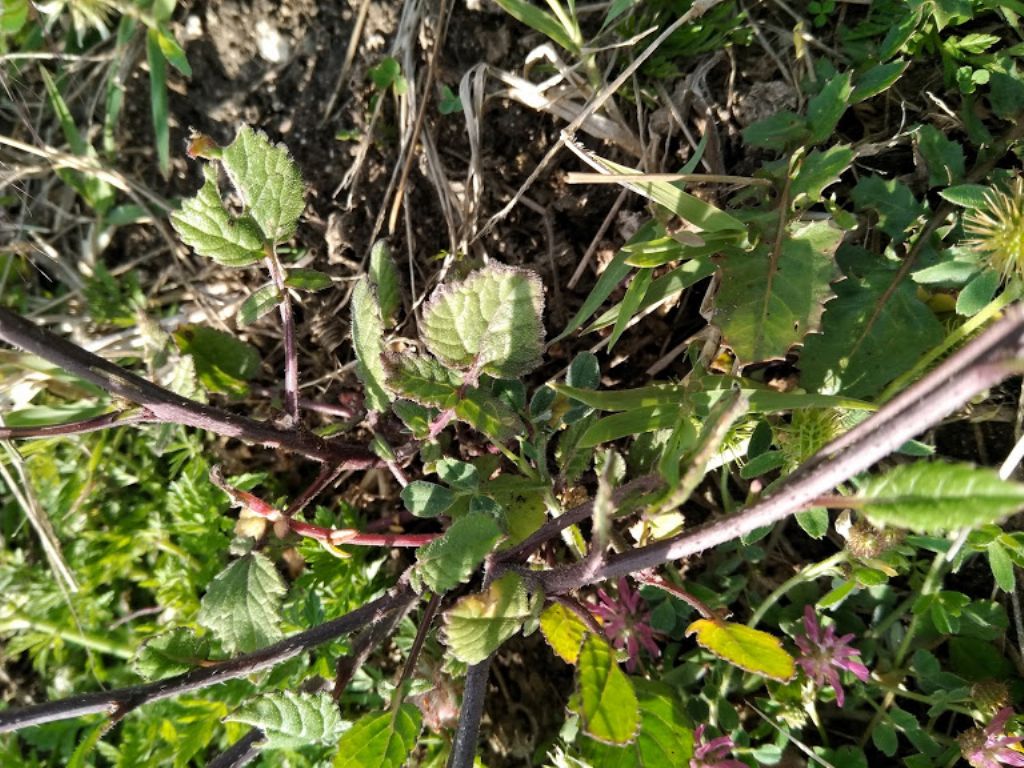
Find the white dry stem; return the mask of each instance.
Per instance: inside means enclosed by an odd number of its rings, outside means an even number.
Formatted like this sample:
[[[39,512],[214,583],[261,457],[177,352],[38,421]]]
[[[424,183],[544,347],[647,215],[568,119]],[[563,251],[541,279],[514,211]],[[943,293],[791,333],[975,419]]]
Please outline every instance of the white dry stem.
[[[61,586],[62,590],[71,593],[78,593],[79,587],[73,573],[63,557],[60,543],[46,514],[37,500],[24,469],[24,463],[20,454],[10,441],[2,441],[7,458],[18,477],[12,475],[5,461],[0,460],[0,477],[16,501],[38,537],[50,567]]]

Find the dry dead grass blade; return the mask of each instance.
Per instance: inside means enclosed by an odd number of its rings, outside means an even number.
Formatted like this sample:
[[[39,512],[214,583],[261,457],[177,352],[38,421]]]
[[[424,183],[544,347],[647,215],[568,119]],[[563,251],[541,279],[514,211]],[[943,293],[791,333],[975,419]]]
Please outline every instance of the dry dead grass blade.
[[[343,189],[348,189],[349,193],[346,202],[346,208],[351,209],[355,203],[355,196],[372,143],[376,125],[381,115],[385,101],[385,94],[381,94],[377,101],[359,144],[352,164],[332,194],[336,197]],[[410,0],[404,3],[396,34],[389,51],[391,57],[407,62],[405,51],[415,48],[416,34],[422,14],[422,0]],[[398,120],[399,126],[406,126],[406,116],[409,109],[407,93],[397,96]],[[414,74],[404,69],[402,73],[410,83],[414,82]],[[379,227],[375,227],[375,232],[380,232]],[[389,199],[390,191],[384,200]],[[394,180],[389,185],[389,191]]]
[[[21,455],[9,441],[2,441],[7,460],[0,459],[0,477],[8,491],[15,500],[38,537],[48,563],[62,590],[72,594],[78,592],[79,588],[73,573],[63,556],[60,543],[46,514],[36,497],[24,467],[24,461]]]
[[[324,126],[330,118],[333,112],[342,91],[346,83],[359,46],[369,9],[371,5],[371,0],[361,0],[342,66],[337,77],[335,85],[319,124],[320,128]]]
[[[415,118],[409,134],[404,141],[405,153],[401,174],[396,188],[388,223],[388,232],[393,234],[404,195],[407,182],[416,153],[416,148],[422,131],[428,105],[432,103],[431,92],[436,76],[438,60],[445,40],[449,17],[447,0],[440,0],[437,18],[437,27],[435,39],[430,54],[427,69],[418,98],[419,103],[415,107]],[[443,202],[446,202],[446,183],[437,188]],[[454,223],[449,221],[449,233],[454,236]],[[447,212],[448,206],[443,204],[443,208]],[[437,159],[436,150],[432,156]],[[412,52],[407,51],[407,56]]]

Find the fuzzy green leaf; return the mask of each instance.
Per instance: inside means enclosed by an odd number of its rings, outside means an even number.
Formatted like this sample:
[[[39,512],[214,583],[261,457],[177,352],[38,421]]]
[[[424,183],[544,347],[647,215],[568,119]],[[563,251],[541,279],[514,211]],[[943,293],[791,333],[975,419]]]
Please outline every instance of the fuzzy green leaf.
[[[282,294],[273,283],[262,286],[246,298],[236,313],[236,321],[240,327],[251,325],[270,312],[279,305],[282,299]]]
[[[401,497],[406,507],[413,515],[423,518],[435,517],[445,512],[454,503],[456,496],[452,491],[442,486],[422,480],[412,482],[402,489]]]
[[[379,412],[385,410],[392,400],[385,386],[386,374],[383,358],[383,345],[384,331],[376,296],[368,278],[364,276],[355,285],[351,300],[351,318],[353,346],[357,360],[356,372],[364,387],[364,399],[368,409]]]
[[[508,573],[496,581],[483,593],[468,595],[460,599],[444,614],[446,644],[454,657],[468,664],[476,664],[487,658],[506,640],[513,636],[531,614],[526,592],[518,575],[514,573]]]
[[[386,326],[391,326],[401,305],[400,284],[399,274],[386,241],[380,239],[371,249],[370,260],[368,271],[370,278],[376,289],[382,318]]]
[[[580,745],[584,756],[594,768],[676,768],[688,765],[693,755],[694,737],[691,722],[676,691],[663,683],[632,677],[632,681],[639,704],[640,728],[634,743],[623,747],[612,746],[587,739]]]
[[[417,589],[422,582],[434,593],[443,593],[468,580],[479,565],[501,537],[501,532],[493,516],[480,512],[468,514],[456,520],[441,537],[417,549],[417,564],[412,576],[412,583]]]
[[[420,332],[430,351],[448,365],[463,369],[475,369],[499,378],[517,378],[540,364],[543,347],[543,293],[541,281],[535,272],[494,264],[471,273],[463,282],[439,286],[424,307]]]
[[[506,402],[480,389],[469,389],[454,407],[456,417],[497,442],[503,442],[524,432],[523,422]]]
[[[619,745],[632,743],[637,733],[640,723],[638,700],[630,680],[619,667],[613,650],[603,638],[590,634],[584,640],[577,663],[577,695],[574,699],[575,709],[579,715],[581,727],[586,734],[602,742]]]
[[[844,234],[824,221],[804,225],[784,238],[778,253],[769,242],[751,252],[731,251],[719,259],[721,283],[714,301],[712,322],[721,329],[724,343],[733,349],[738,359],[745,363],[784,357],[792,346],[801,342],[805,335],[819,328],[825,303],[832,295],[831,281],[838,275],[832,257]]]
[[[923,533],[934,533],[995,522],[1024,508],[1024,484],[1001,480],[995,470],[965,464],[923,461],[900,466],[882,475],[869,478],[858,494],[865,513],[875,523],[900,527]]]
[[[263,132],[256,132],[247,126],[242,126],[231,144],[223,149],[221,160],[225,170],[242,199],[247,211],[270,242],[278,243],[287,240],[294,234],[298,220],[305,207],[303,181],[285,146],[272,144]]]
[[[960,207],[971,209],[978,209],[987,207],[986,196],[990,190],[984,185],[968,183],[949,187],[939,191],[939,195],[944,199]]]
[[[994,297],[1001,281],[1001,276],[999,272],[989,268],[975,276],[966,284],[957,297],[956,308],[957,314],[966,317],[972,317],[981,311]]]
[[[795,673],[795,661],[783,648],[779,639],[771,634],[743,625],[730,622],[698,619],[687,628],[686,635],[696,634],[698,644],[720,658],[744,670],[783,682],[792,678]]]
[[[583,641],[588,632],[587,627],[577,615],[560,603],[553,603],[545,608],[541,616],[540,627],[543,636],[548,644],[557,656],[567,663],[575,665],[579,658]]]
[[[312,743],[333,744],[348,725],[341,717],[338,706],[327,693],[302,693],[285,690],[258,697],[247,702],[226,717],[225,721],[242,723],[262,730],[266,738],[263,749],[286,748],[298,748]]]
[[[180,327],[172,336],[182,353],[191,355],[200,381],[208,391],[243,396],[248,390],[246,382],[258,372],[260,364],[259,354],[256,349],[228,333],[201,326],[190,325]]]
[[[285,285],[294,289],[306,292],[317,292],[331,287],[333,282],[330,276],[317,270],[305,268],[288,268]]]
[[[222,202],[216,181],[216,171],[208,165],[203,171],[205,181],[196,196],[183,201],[181,209],[170,214],[171,224],[182,240],[198,254],[227,267],[243,267],[259,261],[263,256],[263,237],[259,227],[250,217],[244,216],[237,219],[231,216]]]
[[[441,408],[453,407],[462,380],[456,373],[429,356],[406,353],[388,353],[383,356],[383,365],[386,376],[386,386],[395,394],[425,406]]]
[[[814,539],[821,539],[827,534],[830,521],[829,513],[827,509],[818,507],[796,513],[795,517],[798,524],[807,535]]]
[[[262,554],[252,552],[230,564],[214,578],[201,602],[197,620],[218,638],[228,653],[251,652],[281,639],[282,635],[279,625],[279,611],[285,587],[272,562]]]
[[[407,760],[415,744],[421,728],[422,714],[413,704],[402,703],[394,713],[388,712],[369,714],[360,719],[342,736],[334,762],[334,768],[400,768],[408,764]]]
[[[139,676],[152,680],[184,673],[206,661],[210,655],[209,639],[197,637],[194,631],[186,627],[177,627],[171,630],[148,639],[141,645],[132,661],[132,668]]]

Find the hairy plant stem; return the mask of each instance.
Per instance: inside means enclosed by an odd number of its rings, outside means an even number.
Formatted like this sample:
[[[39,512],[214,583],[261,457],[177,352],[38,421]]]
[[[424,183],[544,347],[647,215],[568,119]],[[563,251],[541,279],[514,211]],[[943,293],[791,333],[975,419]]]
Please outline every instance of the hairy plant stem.
[[[279,308],[282,324],[282,330],[285,361],[284,394],[285,409],[291,420],[292,425],[298,425],[299,400],[298,395],[298,365],[293,310],[290,295],[285,280],[285,276],[273,244],[268,244],[265,248],[265,263],[275,286],[281,294]]]
[[[103,712],[117,720],[133,710],[148,703],[212,686],[228,680],[244,677],[274,666],[336,638],[385,620],[396,610],[403,610],[418,598],[404,582],[389,593],[343,616],[287,638],[257,651],[224,661],[212,663],[169,678],[126,688],[74,695],[67,698],[21,708],[0,711],[0,734],[31,726]]]
[[[324,462],[343,464],[347,469],[362,469],[381,466],[381,461],[365,446],[325,440],[315,434],[297,429],[284,429],[272,424],[231,413],[178,395],[76,345],[5,308],[0,308],[0,340],[38,356],[118,397],[141,406],[142,412],[132,419],[136,423],[164,423],[190,426],[251,443],[284,450]],[[118,426],[116,420],[105,426]]]
[[[903,443],[931,427],[980,392],[1024,370],[1020,357],[1024,354],[1024,306],[1017,304],[1008,309],[1004,317],[862,423],[820,450],[773,492],[742,511],[666,540],[610,557],[602,567],[590,573],[585,561],[544,571],[530,571],[503,562],[498,570],[516,570],[547,594],[559,594],[605,579],[614,578],[692,555],[777,522],[802,509],[899,448]]]

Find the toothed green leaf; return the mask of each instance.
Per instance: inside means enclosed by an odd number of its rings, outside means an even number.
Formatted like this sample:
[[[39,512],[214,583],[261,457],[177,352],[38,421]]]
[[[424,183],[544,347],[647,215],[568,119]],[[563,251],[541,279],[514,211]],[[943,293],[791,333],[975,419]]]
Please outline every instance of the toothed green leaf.
[[[182,353],[191,355],[194,361],[196,372],[202,385],[209,391],[243,396],[248,390],[247,382],[259,371],[260,356],[255,348],[228,333],[196,325],[186,325],[180,327],[172,336]]]
[[[385,410],[391,402],[391,398],[384,384],[386,377],[385,366],[382,358],[384,331],[379,312],[378,304],[368,277],[363,277],[355,285],[351,300],[351,320],[353,345],[357,359],[356,374],[364,385],[364,398],[366,407],[370,410],[379,412]]]
[[[197,620],[218,638],[229,654],[251,652],[277,641],[283,636],[279,626],[279,611],[285,587],[273,563],[262,554],[252,552],[230,564],[215,577],[202,600]]]
[[[1002,480],[994,469],[975,467],[968,464],[922,461],[897,467],[883,475],[871,477],[858,492],[865,513],[873,522],[905,528],[924,533],[935,533],[995,522],[1024,508],[1024,484]]]
[[[784,649],[780,640],[771,634],[743,625],[719,620],[697,619],[686,630],[687,637],[695,633],[699,645],[724,660],[744,670],[783,682],[790,680],[795,674],[795,661]]]
[[[376,288],[381,311],[382,318],[386,326],[392,325],[398,310],[401,306],[400,284],[398,271],[391,254],[390,249],[384,240],[380,240],[371,248],[370,262],[368,270],[371,280]]]
[[[557,656],[567,663],[575,665],[579,658],[583,641],[588,633],[588,628],[575,613],[560,603],[553,603],[546,607],[541,616],[540,625],[541,633],[552,650]]]
[[[520,577],[514,573],[509,573],[494,582],[485,592],[464,597],[445,613],[445,639],[449,650],[455,658],[468,664],[476,664],[487,658],[506,640],[518,632],[524,621],[531,615],[527,596]]]
[[[454,403],[462,380],[457,374],[431,357],[409,353],[389,353],[384,355],[383,362],[387,387],[395,394],[425,406],[444,408],[451,407]]]
[[[456,418],[469,424],[478,431],[499,442],[503,442],[523,432],[524,426],[521,420],[507,403],[479,389],[469,389],[454,407]]]
[[[225,718],[226,721],[242,723],[263,730],[266,739],[262,749],[287,748],[298,748],[312,743],[333,744],[348,725],[341,717],[338,706],[327,693],[302,693],[290,691],[279,691],[250,700]]]
[[[539,277],[533,272],[501,265],[492,264],[471,274],[463,282],[439,286],[423,310],[421,334],[430,351],[448,365],[463,369],[475,369],[499,378],[518,378],[541,363],[544,331],[542,320],[543,292]]]
[[[747,363],[784,357],[791,347],[801,342],[806,334],[819,329],[825,303],[832,295],[831,282],[838,274],[833,257],[844,233],[825,222],[818,221],[805,225],[784,236],[778,250],[769,242],[750,252],[731,250],[718,259],[722,279],[714,304],[713,323],[722,330],[724,343],[731,347],[740,361]]]
[[[628,679],[634,686],[639,705],[640,727],[634,743],[623,746],[613,746],[586,739],[578,742],[584,755],[593,768],[671,768],[689,765],[694,751],[694,737],[691,722],[676,690],[663,683],[632,677]]]
[[[338,751],[334,760],[334,768],[400,768],[408,764],[407,760],[415,744],[421,728],[422,715],[415,705],[404,703],[396,710],[366,715],[355,723],[342,737],[338,744]]]
[[[418,590],[420,582],[436,593],[443,593],[468,580],[473,573],[501,537],[501,532],[495,519],[487,513],[470,513],[456,520],[441,537],[417,549],[417,564],[413,574],[412,583]]]
[[[132,661],[132,668],[140,676],[150,680],[158,679],[184,673],[206,661],[210,655],[209,638],[198,638],[194,631],[185,627],[177,627],[169,631],[155,636],[143,642]]]
[[[196,196],[183,201],[181,209],[171,214],[171,224],[183,241],[200,255],[209,258],[222,265],[230,267],[241,267],[250,265],[263,258],[263,237],[259,227],[248,215],[237,219],[231,216],[223,204],[216,182],[216,171],[208,165],[203,171],[205,181]]]
[[[241,326],[251,325],[278,306],[282,299],[282,294],[273,283],[263,286],[246,298],[236,313],[236,322]]]
[[[287,240],[294,234],[298,220],[305,207],[303,181],[285,146],[272,144],[263,132],[256,132],[247,126],[241,126],[234,141],[223,150],[220,161],[239,194],[249,214],[269,240],[276,243]]]
[[[583,642],[577,662],[577,692],[570,705],[580,716],[580,724],[585,733],[601,742],[619,745],[633,743],[640,725],[638,700],[630,680],[619,667],[614,651],[603,638],[588,633]]]

